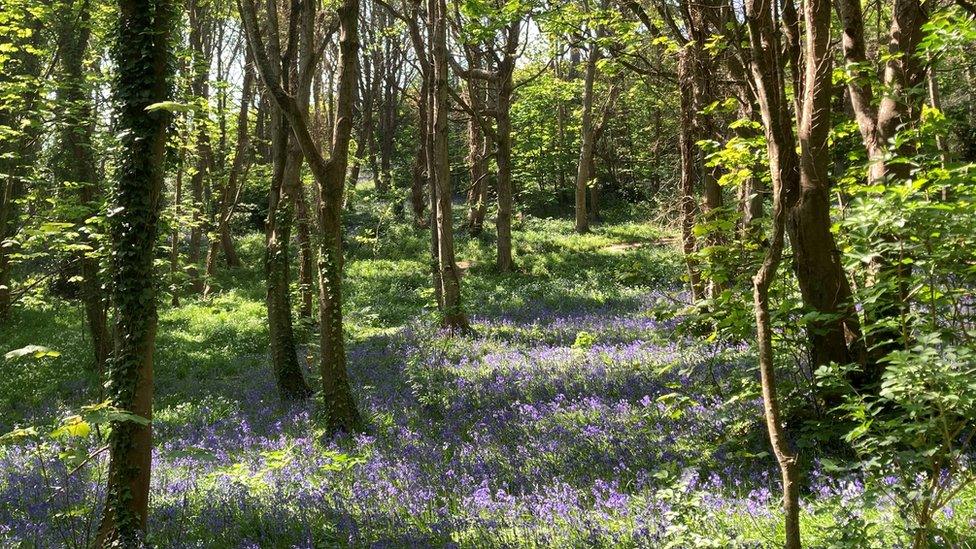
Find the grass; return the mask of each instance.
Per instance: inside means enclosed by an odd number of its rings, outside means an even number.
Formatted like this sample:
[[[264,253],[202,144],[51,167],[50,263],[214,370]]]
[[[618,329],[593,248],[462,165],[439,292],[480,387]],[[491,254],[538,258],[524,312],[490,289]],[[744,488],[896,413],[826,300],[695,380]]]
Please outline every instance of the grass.
[[[738,384],[755,385],[751,354],[745,346],[701,343],[685,339],[661,311],[680,284],[681,263],[672,231],[641,220],[651,217],[637,208],[621,206],[586,235],[574,234],[570,219],[523,217],[514,226],[516,272],[495,273],[491,231],[477,238],[458,231],[458,259],[469,266],[463,279],[463,298],[478,335],[452,339],[437,331],[428,262],[428,233],[393,214],[394,207],[369,195],[357,196],[348,219],[345,307],[351,373],[358,400],[371,426],[367,434],[334,440],[322,436],[313,405],[287,408],[278,401],[268,367],[262,266],[263,236],[254,233],[237,240],[244,267],[219,273],[219,292],[212,300],[186,299],[180,308],[161,305],[156,360],[155,464],[150,539],[159,547],[515,547],[607,547],[776,546],[781,538],[774,464],[766,452],[756,397],[728,401],[720,397]],[[15,324],[0,331],[0,353],[35,343],[62,352],[60,357],[0,363],[0,430],[26,423],[44,424],[101,397],[95,373],[90,371],[80,308],[75,304],[41,305],[16,310]],[[0,446],[0,542],[13,546],[60,545],[81,547],[97,513],[103,463],[97,462],[52,493],[37,464],[48,459],[53,471],[58,457],[38,458],[32,446]],[[812,470],[802,519],[805,539],[811,546],[888,547],[901,542],[897,516],[886,503],[864,507],[856,486]],[[949,539],[967,540],[976,493],[964,493],[944,524]],[[314,335],[305,327],[298,329],[305,352]],[[46,452],[65,448],[66,441],[43,441]],[[318,387],[315,368],[308,368],[309,382]]]

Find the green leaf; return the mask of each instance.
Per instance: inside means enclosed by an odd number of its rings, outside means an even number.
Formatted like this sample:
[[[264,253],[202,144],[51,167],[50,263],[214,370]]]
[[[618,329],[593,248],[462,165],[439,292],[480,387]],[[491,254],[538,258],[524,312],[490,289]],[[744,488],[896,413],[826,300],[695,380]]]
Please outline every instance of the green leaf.
[[[37,359],[45,357],[59,357],[61,353],[39,345],[29,345],[18,349],[7,352],[4,356],[5,360],[11,361],[28,356]]]
[[[145,111],[150,112],[162,111],[171,112],[188,112],[193,110],[193,106],[190,104],[173,101],[164,101],[149,105],[145,109]]]

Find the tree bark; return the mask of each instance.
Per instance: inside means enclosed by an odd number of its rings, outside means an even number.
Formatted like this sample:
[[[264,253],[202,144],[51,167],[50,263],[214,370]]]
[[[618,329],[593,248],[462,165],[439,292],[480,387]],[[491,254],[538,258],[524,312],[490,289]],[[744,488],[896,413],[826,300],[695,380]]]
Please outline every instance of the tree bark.
[[[117,309],[115,355],[108,372],[110,398],[113,404],[147,420],[146,424],[130,421],[114,421],[109,437],[110,459],[104,512],[94,545],[98,547],[120,546],[135,547],[141,544],[147,518],[152,447],[153,358],[157,320],[155,275],[153,264],[163,179],[163,163],[170,115],[164,111],[147,112],[146,107],[170,99],[169,72],[172,55],[170,40],[176,14],[172,3],[153,0],[120,0],[117,37],[112,51],[117,70],[112,93],[120,106],[117,115],[117,125],[122,151],[116,173],[113,214],[109,217],[112,237],[113,302]]]
[[[239,4],[242,20],[261,76],[280,111],[287,119],[315,178],[318,194],[317,217],[321,238],[319,247],[320,331],[320,365],[326,409],[325,413],[328,429],[333,432],[358,430],[363,424],[353,399],[348,379],[342,322],[342,231],[341,220],[343,191],[349,159],[348,149],[351,138],[357,68],[359,1],[343,0],[338,9],[340,55],[335,118],[329,161],[324,159],[309,130],[308,117],[308,95],[314,58],[307,56],[304,69],[299,71],[299,101],[282,87],[261,41],[261,36],[252,0],[241,0]],[[301,3],[291,13],[291,18],[299,18],[300,25],[293,20],[293,25],[301,28],[301,39],[310,44],[314,33],[315,13]]]
[[[692,301],[697,302],[705,295],[698,263],[694,256],[696,249],[696,240],[694,232],[696,204],[695,195],[695,182],[697,178],[695,151],[694,117],[695,113],[692,79],[693,59],[686,47],[679,53],[678,66],[678,80],[680,91],[680,102],[679,140],[681,175],[682,237],[683,251],[688,275]]]
[[[297,215],[297,222],[299,250],[299,288],[301,299],[301,303],[299,317],[311,322],[313,309],[314,293],[315,260],[311,237],[311,214],[307,198],[303,189],[299,189],[294,198]]]
[[[589,231],[589,217],[587,213],[587,196],[589,186],[593,184],[594,175],[591,170],[595,144],[595,137],[593,116],[594,86],[600,53],[599,48],[594,41],[590,46],[584,74],[584,87],[582,101],[582,111],[580,149],[577,171],[575,193],[575,231],[582,234]]]
[[[773,24],[769,0],[746,0],[746,16],[752,53],[751,74],[764,123],[773,195],[773,234],[762,263],[753,280],[753,292],[764,416],[771,447],[779,465],[783,487],[783,506],[785,517],[785,548],[799,549],[801,545],[799,522],[799,487],[796,457],[789,446],[779,408],[775,372],[775,359],[772,343],[772,328],[769,310],[769,289],[775,278],[783,251],[786,217],[799,185],[799,166],[784,88],[783,65],[779,57],[780,50]],[[810,0],[812,4],[825,3],[821,0]]]
[[[306,382],[298,359],[292,321],[292,312],[289,288],[290,278],[290,266],[289,249],[293,218],[295,181],[300,175],[302,160],[301,151],[291,141],[288,124],[278,112],[272,112],[274,169],[271,185],[266,232],[265,271],[266,275],[268,320],[272,365],[277,387],[282,400],[288,401],[304,399],[312,394]]]
[[[858,337],[859,329],[850,299],[851,291],[833,235],[830,230],[829,169],[828,135],[830,128],[831,82],[832,69],[829,34],[832,5],[826,0],[807,0],[803,9],[806,26],[805,71],[797,136],[800,147],[800,182],[797,200],[790,208],[787,227],[795,257],[795,269],[805,305],[832,318],[813,320],[808,331],[812,352],[812,364],[814,368],[833,362],[844,364],[856,361],[848,346],[848,337]]]
[[[860,3],[852,0],[839,0],[838,9],[844,30],[842,41],[846,65],[852,76],[848,84],[848,92],[869,161],[868,180],[873,183],[882,183],[889,178],[904,180],[909,176],[910,164],[902,162],[890,163],[886,159],[891,140],[899,129],[913,120],[921,99],[912,92],[925,78],[925,69],[915,52],[923,36],[923,26],[928,20],[928,15],[920,0],[894,0],[887,56],[883,79],[884,95],[875,111],[872,81],[874,77],[866,54],[863,14]],[[873,326],[867,343],[870,350],[865,370],[857,382],[860,387],[877,386],[884,368],[879,362],[890,352],[906,344],[897,325],[908,312],[906,283],[907,267],[884,255],[879,255],[871,265],[875,273],[875,283],[885,284],[874,303],[866,303],[864,313],[866,323]],[[897,153],[904,156],[912,153],[910,144],[906,143]]]
[[[448,127],[450,112],[448,104],[448,92],[447,9],[445,0],[431,0],[429,19],[432,23],[431,47],[432,53],[433,83],[431,112],[432,120],[432,135],[431,170],[436,188],[436,222],[438,261],[443,296],[442,325],[447,329],[465,331],[470,329],[462,306],[460,277],[455,258],[453,231],[452,187],[449,152]]]
[[[82,1],[78,8],[59,14],[60,56],[61,71],[57,96],[58,102],[64,109],[60,117],[59,142],[55,155],[55,174],[61,182],[77,185],[79,205],[83,210],[73,221],[80,229],[83,243],[91,247],[91,251],[83,251],[74,255],[80,266],[82,280],[80,286],[88,329],[92,342],[94,364],[97,371],[102,372],[111,352],[111,340],[107,325],[107,303],[103,296],[98,260],[92,255],[97,244],[85,227],[86,219],[95,214],[98,209],[98,180],[93,142],[94,121],[90,87],[85,80],[84,59],[89,46],[90,30],[90,8],[87,1]]]
[[[190,181],[193,209],[188,255],[188,264],[187,268],[193,292],[200,293],[204,292],[205,282],[200,274],[201,247],[206,230],[207,206],[204,196],[210,193],[204,187],[210,185],[209,177],[213,163],[213,151],[210,138],[209,117],[209,107],[194,115],[194,127],[196,134],[196,166]],[[196,100],[209,104],[209,72],[212,53],[212,39],[210,31],[211,19],[208,6],[201,0],[190,0],[190,19],[189,43],[193,52],[191,90]]]
[[[513,167],[512,156],[512,128],[510,115],[512,96],[512,72],[514,68],[514,59],[512,59],[512,70],[501,69],[502,77],[499,86],[496,123],[497,129],[494,141],[496,149],[498,210],[496,220],[497,245],[496,254],[496,269],[503,274],[512,271],[514,266],[512,248],[512,217],[513,205],[512,172]]]
[[[481,234],[487,205],[488,175],[488,142],[479,122],[473,115],[467,122],[468,146],[468,162],[471,181],[467,201],[468,205],[467,226],[469,232],[473,235]],[[486,87],[483,81],[469,77],[466,82],[466,98],[473,111],[480,114],[484,112]],[[466,48],[468,62],[471,67],[477,69],[482,68],[482,53],[474,48]]]

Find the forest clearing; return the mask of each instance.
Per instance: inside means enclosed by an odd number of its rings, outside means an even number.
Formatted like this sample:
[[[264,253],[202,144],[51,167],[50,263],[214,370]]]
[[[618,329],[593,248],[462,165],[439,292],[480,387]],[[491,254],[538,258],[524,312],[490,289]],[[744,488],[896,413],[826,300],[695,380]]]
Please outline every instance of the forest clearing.
[[[0,0],[0,547],[413,548],[976,547],[976,6],[967,0],[801,0],[333,0]]]

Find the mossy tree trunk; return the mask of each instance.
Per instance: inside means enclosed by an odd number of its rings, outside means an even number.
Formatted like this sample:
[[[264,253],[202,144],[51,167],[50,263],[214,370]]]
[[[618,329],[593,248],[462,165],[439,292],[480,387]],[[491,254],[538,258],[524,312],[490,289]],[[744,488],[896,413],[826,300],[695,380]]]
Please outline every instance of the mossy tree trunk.
[[[337,10],[339,26],[339,52],[336,106],[329,160],[325,160],[309,129],[308,96],[313,69],[317,61],[313,44],[316,12],[304,3],[292,4],[290,28],[297,29],[300,49],[307,54],[301,57],[298,71],[297,99],[282,83],[281,74],[276,72],[263,43],[253,0],[242,0],[239,4],[246,35],[255,57],[255,63],[268,90],[280,112],[287,120],[315,179],[318,194],[317,217],[319,231],[320,335],[320,363],[328,429],[333,432],[359,430],[363,425],[353,398],[348,378],[342,321],[342,227],[341,220],[343,192],[349,159],[348,149],[351,139],[357,69],[359,0],[343,0]],[[272,27],[266,36],[276,36],[276,27]]]
[[[117,110],[117,133],[121,142],[112,198],[110,221],[112,248],[113,303],[117,309],[115,353],[108,372],[108,388],[112,403],[148,421],[114,421],[109,439],[110,461],[104,511],[95,543],[97,547],[135,547],[141,543],[147,519],[152,449],[153,360],[157,322],[154,259],[163,180],[163,170],[169,114],[162,110],[149,111],[146,107],[170,99],[170,68],[172,64],[172,28],[178,9],[171,0],[120,0],[116,40],[111,53],[117,68],[113,89]]]
[[[293,194],[296,179],[300,176],[302,160],[301,152],[291,141],[289,125],[277,111],[271,114],[274,134],[272,146],[273,152],[273,172],[266,231],[265,267],[267,291],[266,301],[268,314],[272,368],[280,397],[287,401],[307,398],[312,393],[304,378],[298,359],[292,320],[292,311],[290,295],[290,256],[289,251],[294,213]]]

